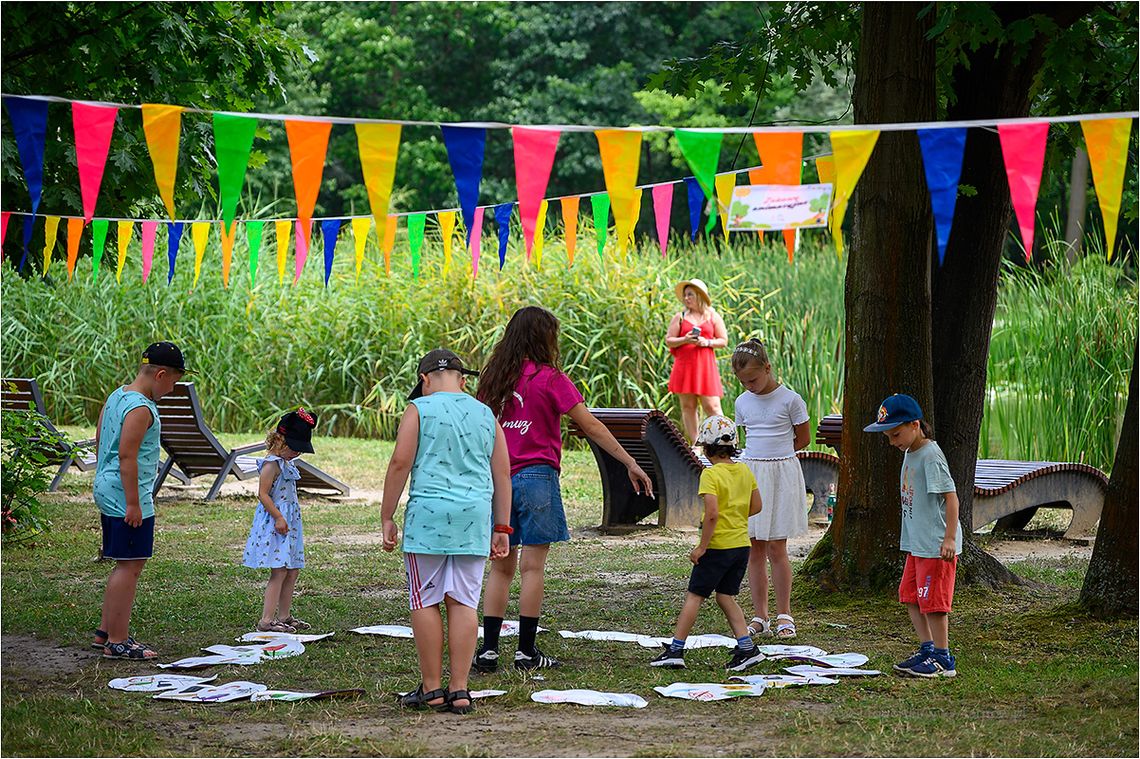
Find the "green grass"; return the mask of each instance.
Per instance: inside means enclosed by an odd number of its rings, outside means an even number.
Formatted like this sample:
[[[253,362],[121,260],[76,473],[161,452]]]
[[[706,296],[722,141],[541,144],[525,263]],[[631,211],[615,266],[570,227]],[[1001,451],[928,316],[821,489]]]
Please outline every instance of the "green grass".
[[[97,615],[108,565],[91,563],[99,538],[88,475],[67,477],[65,492],[47,498],[54,529],[34,547],[6,549],[2,554],[5,651],[2,746],[5,755],[581,755],[681,756],[908,755],[1137,755],[1137,621],[1098,622],[1081,616],[1074,607],[1086,562],[1037,559],[1014,563],[1014,570],[1043,584],[997,592],[960,587],[951,629],[961,674],[957,679],[931,682],[885,676],[824,687],[770,692],[759,698],[708,704],[662,699],[651,688],[677,680],[722,682],[724,651],[699,650],[684,673],[659,672],[646,666],[652,652],[632,644],[567,642],[553,632],[542,635],[542,647],[566,662],[539,682],[508,671],[476,679],[476,686],[509,690],[468,717],[403,712],[389,695],[418,682],[412,641],[351,635],[346,630],[362,624],[409,622],[401,556],[378,549],[379,505],[369,498],[341,503],[304,499],[307,567],[301,574],[296,612],[336,636],[287,661],[219,669],[220,680],[248,679],[287,689],[361,687],[368,693],[358,701],[203,706],[165,703],[106,689],[108,679],[147,669],[130,663],[105,661],[83,650]],[[266,575],[239,566],[254,504],[251,495],[227,496],[207,505],[171,488],[159,501],[158,551],[143,575],[133,621],[134,630],[171,660],[250,630],[259,609]],[[656,530],[618,538],[599,536],[600,488],[590,453],[568,452],[563,487],[574,540],[551,551],[543,625],[552,629],[605,628],[668,635],[689,573],[686,554],[696,533]],[[905,613],[890,597],[827,595],[797,579],[793,605],[803,643],[869,654],[872,667],[885,670],[914,647]],[[312,461],[366,492],[380,491],[390,445],[360,440],[317,438]],[[537,705],[528,699],[536,689],[572,687],[637,692],[651,701],[644,711]],[[65,647],[77,666],[53,670],[40,661],[11,658],[11,636],[37,636],[48,660],[53,644]],[[724,632],[723,618],[707,604],[694,632]],[[257,439],[253,433],[225,436],[227,444]],[[757,671],[780,672],[776,662],[764,662]]]

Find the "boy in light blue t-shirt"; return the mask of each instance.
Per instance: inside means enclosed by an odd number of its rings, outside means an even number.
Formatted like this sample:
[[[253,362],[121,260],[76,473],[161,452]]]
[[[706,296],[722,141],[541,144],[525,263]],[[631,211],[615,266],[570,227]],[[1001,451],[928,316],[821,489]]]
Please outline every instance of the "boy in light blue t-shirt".
[[[509,457],[503,432],[489,408],[464,392],[465,375],[474,375],[452,351],[437,349],[422,357],[418,369],[419,381],[401,420],[385,480],[382,505],[383,549],[393,551],[400,534],[394,520],[397,503],[410,474],[411,480],[404,526],[403,548],[408,583],[412,625],[421,669],[421,684],[400,698],[400,704],[413,708],[430,707],[462,714],[473,709],[467,682],[478,638],[477,610],[487,555],[496,560],[507,556],[509,550],[511,486]],[[447,689],[442,688],[443,626],[440,603],[447,607],[450,680]]]

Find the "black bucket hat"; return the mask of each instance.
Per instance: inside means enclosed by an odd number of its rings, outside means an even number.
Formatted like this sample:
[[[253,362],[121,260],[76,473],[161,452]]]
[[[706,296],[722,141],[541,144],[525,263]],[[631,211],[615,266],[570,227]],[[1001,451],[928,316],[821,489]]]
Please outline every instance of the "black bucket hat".
[[[297,411],[290,412],[282,417],[277,426],[277,432],[284,437],[286,445],[291,449],[299,453],[315,453],[311,443],[312,431],[317,424],[316,416],[300,407]]]

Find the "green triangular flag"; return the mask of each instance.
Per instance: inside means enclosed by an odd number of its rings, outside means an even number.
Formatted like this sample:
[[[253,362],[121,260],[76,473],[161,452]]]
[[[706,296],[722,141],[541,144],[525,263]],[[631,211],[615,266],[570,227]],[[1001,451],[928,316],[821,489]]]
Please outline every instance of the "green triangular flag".
[[[607,192],[590,196],[594,223],[597,237],[599,258],[604,258],[603,253],[608,233],[608,222],[611,202]]]
[[[255,286],[256,282],[256,274],[260,245],[261,246],[264,223],[263,221],[250,221],[245,224],[247,232],[247,241],[249,249],[249,262],[251,287]]]
[[[706,198],[715,199],[715,178],[723,137],[723,133],[711,132],[697,132],[689,130],[677,129],[674,134],[680,148]],[[711,231],[715,225],[717,203],[713,202],[706,226],[706,232]]]
[[[422,246],[424,241],[424,237],[426,221],[426,213],[417,213],[407,216],[407,223],[411,255],[413,278],[418,278]]]
[[[223,219],[227,233],[231,233],[237,207],[244,181],[257,124],[256,118],[220,113],[213,113],[213,124],[219,190]]]
[[[97,281],[100,263],[104,252],[105,244],[109,226],[109,221],[105,219],[95,219],[92,223],[92,242],[93,246],[92,269],[93,281]]]

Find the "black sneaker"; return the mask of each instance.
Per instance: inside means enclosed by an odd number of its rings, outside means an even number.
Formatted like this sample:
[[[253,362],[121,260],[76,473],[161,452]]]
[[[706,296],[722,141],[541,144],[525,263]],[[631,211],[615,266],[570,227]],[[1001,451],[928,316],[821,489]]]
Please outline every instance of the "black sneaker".
[[[737,672],[742,671],[759,663],[764,660],[764,656],[756,646],[746,652],[738,646],[733,651],[732,657],[725,665],[726,670]]]
[[[530,670],[542,668],[556,668],[560,666],[560,662],[552,657],[541,652],[536,646],[533,651],[533,655],[528,655],[521,651],[516,651],[514,662],[515,668],[523,670]]]
[[[477,672],[485,674],[493,672],[497,670],[498,666],[499,652],[493,649],[487,649],[477,653],[473,659],[473,667]]]
[[[655,667],[672,668],[677,669],[686,667],[684,657],[684,650],[675,650],[668,644],[663,644],[664,650],[650,662],[650,667]]]

